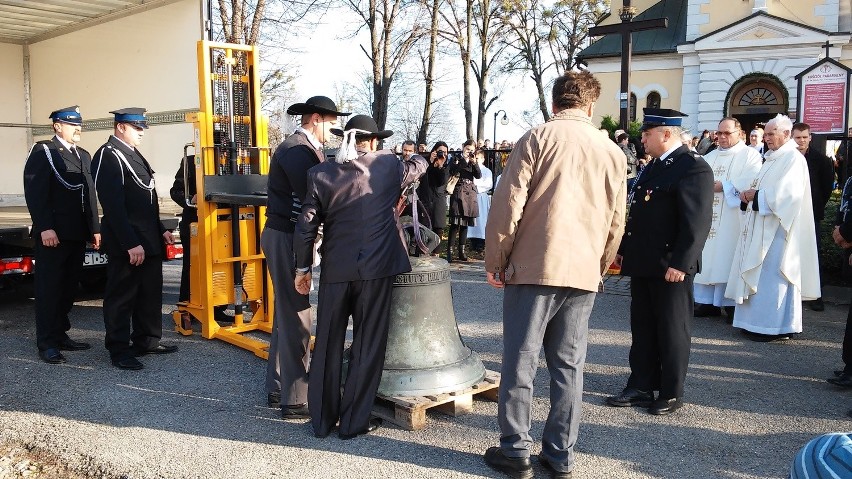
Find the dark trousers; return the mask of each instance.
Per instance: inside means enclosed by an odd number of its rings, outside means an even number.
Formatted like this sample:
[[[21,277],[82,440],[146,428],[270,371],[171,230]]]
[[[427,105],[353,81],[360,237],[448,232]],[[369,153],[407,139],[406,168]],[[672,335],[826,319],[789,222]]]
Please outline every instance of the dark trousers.
[[[852,374],[852,304],[850,307],[847,317],[844,336],[842,346],[842,359],[845,365],[844,372],[846,374]]]
[[[144,350],[156,348],[162,335],[162,258],[158,256],[146,256],[142,264],[138,266],[131,265],[126,251],[108,251],[109,259],[107,266],[107,284],[103,304],[105,328],[105,346],[113,360],[120,360],[132,355],[131,340],[133,348]]]
[[[63,240],[55,247],[44,247],[39,238],[35,238],[35,276],[34,281],[37,348],[41,351],[52,348],[57,348],[62,341],[68,338],[67,333],[70,329],[69,313],[72,307],[82,271],[85,248],[85,241],[75,241]]]
[[[312,321],[309,297],[298,293],[294,287],[295,273],[295,260],[293,250],[293,232],[285,232],[266,227],[261,235],[261,245],[268,264],[274,292],[274,319],[270,342],[265,383],[266,393],[280,392],[283,405],[300,405],[307,402],[308,387],[309,345]]]
[[[542,454],[553,467],[562,472],[571,471],[574,463],[574,449],[578,436],[582,406],[583,372],[587,349],[588,323],[596,293],[567,287],[520,284],[506,286],[503,301],[503,330],[509,334],[503,334],[503,357],[498,408],[498,422],[501,431],[500,446],[508,457],[528,457],[533,443],[530,432],[532,426],[531,413],[534,380],[539,367],[539,355],[543,347],[550,379],[549,388],[550,408],[542,434]]]
[[[328,435],[339,419],[339,434],[356,434],[367,429],[380,380],[384,363],[388,332],[393,280],[392,276],[373,280],[320,284],[317,315],[317,329],[309,379],[308,401],[314,433],[322,437]],[[353,339],[348,371],[341,399],[340,389],[343,348],[350,314],[353,320]]]
[[[632,344],[629,355],[631,371],[627,386],[645,391],[659,390],[659,398],[668,399],[683,396],[684,386],[689,360],[691,340],[691,324],[693,301],[693,277],[687,274],[685,282],[671,283],[659,278],[631,277],[631,322]]]
[[[178,302],[185,302],[190,300],[190,271],[191,253],[190,222],[180,221],[178,225],[183,251],[181,275]]]

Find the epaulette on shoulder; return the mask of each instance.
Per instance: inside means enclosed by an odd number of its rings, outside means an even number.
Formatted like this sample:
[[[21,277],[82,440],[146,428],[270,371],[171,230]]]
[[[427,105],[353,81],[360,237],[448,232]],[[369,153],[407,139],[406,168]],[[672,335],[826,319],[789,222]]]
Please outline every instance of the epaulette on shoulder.
[[[48,145],[48,146],[52,145],[52,140],[48,139],[49,140],[41,140],[35,143],[38,145]]]

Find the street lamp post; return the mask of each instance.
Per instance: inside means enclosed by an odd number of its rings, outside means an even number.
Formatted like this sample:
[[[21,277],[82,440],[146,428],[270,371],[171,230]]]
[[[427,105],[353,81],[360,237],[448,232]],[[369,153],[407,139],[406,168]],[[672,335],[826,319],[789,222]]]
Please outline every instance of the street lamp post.
[[[503,112],[503,116],[500,120],[500,122],[503,126],[508,125],[509,122],[506,111],[501,109],[494,113],[493,135],[492,136],[493,145],[496,147],[497,142],[496,133],[497,119],[500,113]]]

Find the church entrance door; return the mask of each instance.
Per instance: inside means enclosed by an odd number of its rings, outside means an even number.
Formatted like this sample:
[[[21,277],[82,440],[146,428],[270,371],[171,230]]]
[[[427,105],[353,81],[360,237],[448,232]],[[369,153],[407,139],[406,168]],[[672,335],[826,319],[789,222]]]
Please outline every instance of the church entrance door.
[[[772,75],[761,73],[753,73],[744,76],[734,83],[730,89],[726,101],[726,116],[731,116],[738,119],[747,135],[758,123],[764,123],[779,113],[787,115],[789,108],[789,96],[786,89],[778,78]]]

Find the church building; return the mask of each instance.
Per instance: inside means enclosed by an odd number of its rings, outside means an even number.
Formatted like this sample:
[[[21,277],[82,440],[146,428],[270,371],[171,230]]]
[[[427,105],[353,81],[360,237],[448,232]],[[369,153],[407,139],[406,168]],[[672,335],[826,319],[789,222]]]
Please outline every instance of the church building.
[[[636,10],[634,21],[666,17],[668,28],[633,33],[633,50],[630,83],[631,120],[642,119],[642,107],[675,108],[689,115],[684,124],[693,134],[716,129],[720,119],[726,116],[737,117],[747,131],[756,123],[765,121],[781,112],[796,119],[797,99],[797,76],[825,56],[828,41],[828,57],[848,67],[852,67],[852,0],[633,0],[632,5]],[[595,111],[597,123],[603,115],[619,116],[621,35],[611,34],[599,38],[577,56],[601,82],[603,90]],[[599,25],[620,24],[621,0],[613,0],[610,14]]]

